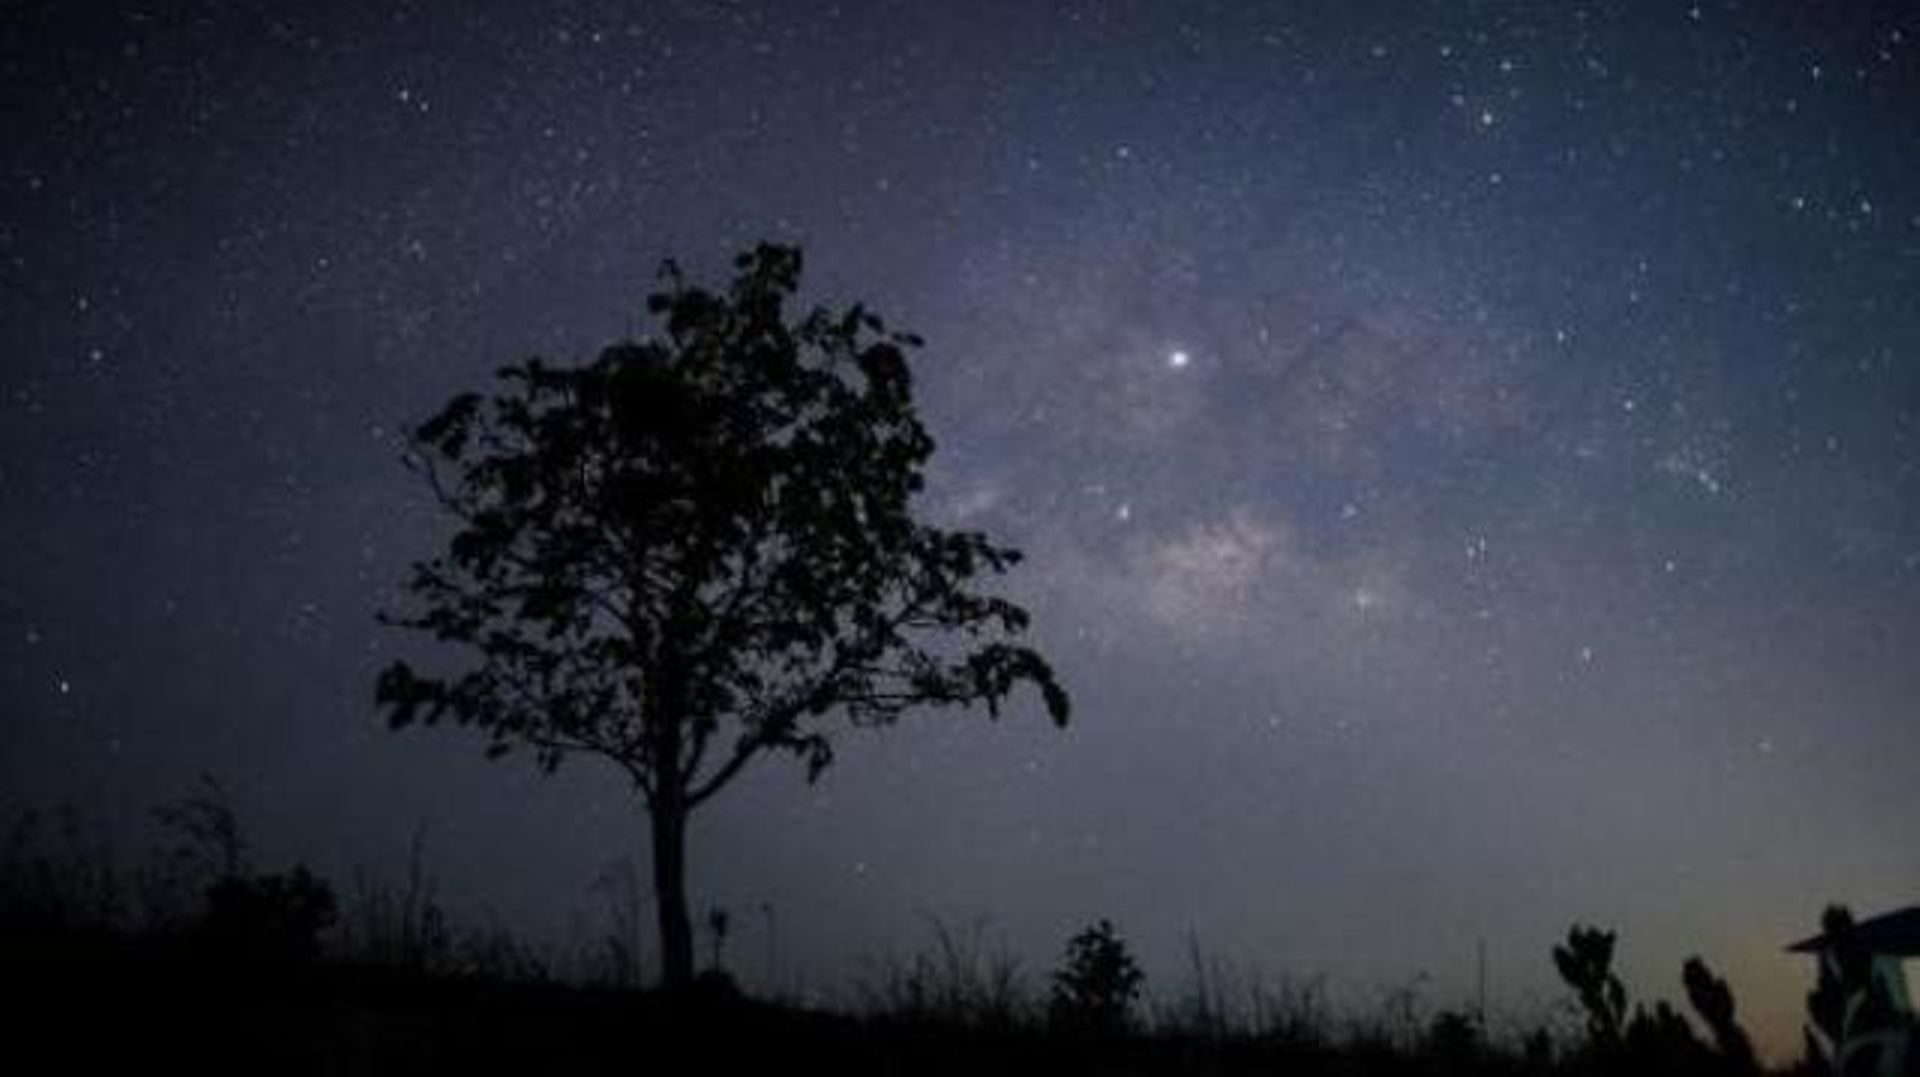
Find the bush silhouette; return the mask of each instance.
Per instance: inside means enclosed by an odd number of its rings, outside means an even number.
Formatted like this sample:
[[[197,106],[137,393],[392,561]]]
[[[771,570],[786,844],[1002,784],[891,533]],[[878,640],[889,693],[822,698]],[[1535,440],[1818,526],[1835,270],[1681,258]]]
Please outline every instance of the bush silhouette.
[[[217,956],[227,961],[279,966],[309,963],[319,956],[319,936],[337,920],[337,905],[330,885],[301,865],[284,874],[230,875],[214,883],[206,894],[207,908],[201,930],[204,939]]]
[[[1083,1034],[1110,1035],[1126,1032],[1132,1025],[1133,1009],[1145,977],[1109,920],[1102,919],[1070,939],[1061,967],[1053,973],[1053,985],[1048,1014],[1054,1028]]]
[[[1436,1014],[1427,1030],[1424,1043],[1425,1051],[1439,1066],[1443,1072],[1462,1073],[1470,1071],[1480,1059],[1484,1049],[1481,1027],[1475,1017],[1459,1011],[1447,1010]]]

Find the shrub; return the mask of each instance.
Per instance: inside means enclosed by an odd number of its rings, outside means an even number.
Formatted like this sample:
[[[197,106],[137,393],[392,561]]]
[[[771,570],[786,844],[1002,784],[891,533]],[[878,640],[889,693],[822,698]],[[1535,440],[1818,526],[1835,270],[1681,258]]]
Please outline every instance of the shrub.
[[[331,886],[301,865],[286,873],[225,876],[209,888],[202,934],[215,954],[225,959],[272,965],[303,964],[319,956],[319,936],[337,920],[337,906]]]
[[[1061,968],[1054,972],[1049,1017],[1054,1027],[1069,1031],[1100,1035],[1120,1034],[1131,1028],[1134,1005],[1139,995],[1144,976],[1112,924],[1104,918],[1070,939]]]

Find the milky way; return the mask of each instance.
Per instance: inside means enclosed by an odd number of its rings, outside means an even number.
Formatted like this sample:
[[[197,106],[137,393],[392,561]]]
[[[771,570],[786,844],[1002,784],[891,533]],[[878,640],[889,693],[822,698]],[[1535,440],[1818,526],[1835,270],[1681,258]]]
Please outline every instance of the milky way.
[[[574,360],[647,325],[641,300],[666,256],[707,278],[761,237],[803,245],[811,297],[863,301],[929,340],[915,360],[921,406],[940,445],[925,509],[943,522],[984,528],[1028,553],[1012,583],[1077,701],[1074,725],[1058,733],[1029,705],[999,721],[943,715],[844,738],[841,763],[816,785],[770,766],[696,822],[695,902],[739,909],[742,975],[841,998],[886,958],[925,945],[930,918],[983,929],[1038,972],[1081,923],[1109,915],[1145,955],[1156,991],[1177,995],[1188,941],[1269,978],[1325,976],[1358,1007],[1414,982],[1433,1006],[1466,1000],[1483,939],[1495,1003],[1519,1021],[1557,998],[1546,950],[1574,919],[1619,928],[1628,983],[1641,995],[1677,997],[1680,960],[1696,951],[1728,976],[1769,1046],[1789,1047],[1809,969],[1779,951],[1836,899],[1869,913],[1913,900],[1920,867],[1911,824],[1920,580],[1920,18],[1896,4],[821,4],[324,5],[266,15],[239,5],[26,4],[0,24],[0,318],[8,351],[0,376],[0,775],[13,802],[76,804],[134,849],[149,808],[219,774],[267,858],[315,862],[337,878],[395,870],[419,826],[451,902],[566,948],[598,933],[606,864],[643,853],[638,803],[586,760],[546,780],[454,733],[388,735],[371,703],[374,671],[413,644],[372,621],[440,531],[401,454],[405,426],[525,355]]]

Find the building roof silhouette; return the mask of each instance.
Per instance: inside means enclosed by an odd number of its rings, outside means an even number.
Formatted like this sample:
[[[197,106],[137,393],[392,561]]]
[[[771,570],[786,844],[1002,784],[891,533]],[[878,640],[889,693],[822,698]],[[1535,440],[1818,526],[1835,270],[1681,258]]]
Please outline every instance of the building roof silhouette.
[[[1920,957],[1920,906],[1908,907],[1859,921],[1844,935],[1844,940],[1861,947],[1869,953],[1902,957]],[[1793,944],[1787,948],[1789,952],[1816,953],[1831,948],[1841,940],[1823,933]]]

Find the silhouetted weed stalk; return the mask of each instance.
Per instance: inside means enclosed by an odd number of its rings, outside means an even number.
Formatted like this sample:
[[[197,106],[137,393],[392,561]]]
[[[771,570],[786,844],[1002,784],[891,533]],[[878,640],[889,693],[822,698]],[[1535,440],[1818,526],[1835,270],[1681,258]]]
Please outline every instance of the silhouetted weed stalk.
[[[1271,978],[1252,965],[1204,949],[1194,933],[1186,939],[1186,980],[1171,997],[1148,996],[1149,1027],[1155,1034],[1207,1040],[1252,1039],[1304,1047],[1322,1047],[1334,1037],[1337,1023],[1328,1001],[1325,977]]]
[[[647,930],[647,915],[651,900],[645,879],[636,863],[630,858],[623,857],[607,865],[594,880],[591,890],[604,901],[606,921],[601,935],[586,960],[583,976],[589,981],[618,989],[638,989],[646,983],[646,950],[644,940]]]
[[[887,957],[876,971],[857,977],[854,986],[855,1007],[866,1014],[942,1024],[962,1028],[1023,1028],[1035,1025],[1037,1009],[1019,962],[999,936],[989,941],[990,920],[976,917],[962,930],[956,930],[939,917],[928,914],[931,947],[904,959]]]
[[[450,971],[454,963],[453,932],[446,912],[438,898],[436,882],[425,865],[425,830],[417,828],[410,842],[403,884],[396,886],[371,878],[365,871],[355,872],[355,914],[345,922],[340,950],[353,959],[393,969],[422,974],[437,974]]]

